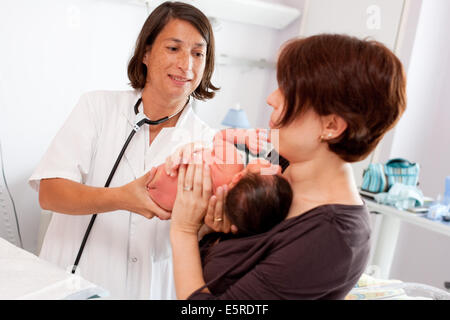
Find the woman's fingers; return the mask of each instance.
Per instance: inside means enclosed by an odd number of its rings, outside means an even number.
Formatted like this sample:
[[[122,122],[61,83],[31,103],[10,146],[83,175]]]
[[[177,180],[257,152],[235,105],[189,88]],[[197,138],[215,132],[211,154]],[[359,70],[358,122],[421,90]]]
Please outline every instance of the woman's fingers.
[[[186,167],[185,165],[181,165],[179,168],[178,172],[177,187],[177,194],[181,194],[183,191],[183,190],[185,183]]]
[[[203,166],[203,190],[202,196],[204,200],[209,200],[212,194],[212,182],[210,173],[210,169],[209,165],[205,163]]]
[[[147,185],[150,177],[154,170],[152,169],[151,171],[139,178],[125,185],[118,188],[118,191],[123,199],[122,203],[122,207],[120,209],[137,213],[149,219],[153,218],[156,214],[160,219],[165,220],[170,218],[171,213],[161,208],[153,201],[148,192]]]
[[[217,198],[214,211],[213,222],[213,229],[217,231],[221,231],[222,232],[227,233],[231,230],[229,230],[230,226],[229,220],[225,217],[224,211],[224,207],[226,196],[226,185],[218,188],[216,194]]]
[[[171,215],[171,212],[166,211],[158,206],[158,205],[154,203],[152,199],[149,200],[153,203],[152,204],[151,212],[155,215],[161,220],[166,220],[170,219]]]
[[[226,198],[228,191],[228,186],[226,185],[223,186],[222,199],[222,208],[220,213],[221,217],[222,228],[222,232],[227,233],[231,232],[230,231],[231,224],[228,218],[225,213],[225,204]]]
[[[190,164],[190,166],[193,166],[195,171],[194,174],[193,189],[193,193],[194,197],[198,198],[202,198],[203,180],[203,168],[202,170],[203,165],[201,164]]]
[[[212,218],[214,229],[216,230],[218,226],[222,220],[223,196],[223,191],[222,187],[218,187],[216,191],[216,200]]]
[[[157,169],[158,168],[154,167],[145,175],[146,182],[145,183],[146,186],[151,182],[154,177],[156,173]]]
[[[190,163],[187,167],[185,176],[184,180],[183,189],[185,191],[192,191],[193,189],[194,179],[195,169],[195,165],[191,164]]]
[[[214,220],[214,215],[215,207],[217,200],[217,198],[214,194],[209,200],[208,204],[207,213],[206,213],[204,221],[207,226],[211,228],[213,228]],[[216,230],[214,229],[214,231],[218,231]]]
[[[191,161],[192,160],[193,162],[189,165],[192,165],[195,169],[195,171],[193,181],[193,194],[197,199],[202,198],[205,200],[203,197],[204,179],[203,177],[204,173],[203,157],[203,153],[198,151],[195,151],[192,155]]]
[[[216,232],[230,233],[229,232],[237,233],[237,227],[231,224],[224,211],[224,202],[226,198],[227,190],[226,186],[222,187],[219,187],[215,194],[210,198],[206,215],[204,219],[205,224]]]

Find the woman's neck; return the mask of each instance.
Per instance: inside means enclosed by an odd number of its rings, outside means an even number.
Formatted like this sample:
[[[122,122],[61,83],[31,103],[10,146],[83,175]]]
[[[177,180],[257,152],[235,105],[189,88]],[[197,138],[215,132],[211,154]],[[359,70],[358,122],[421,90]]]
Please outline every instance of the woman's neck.
[[[172,99],[163,95],[159,92],[157,92],[150,86],[145,86],[142,92],[142,101],[145,115],[150,119],[155,121],[165,117],[173,116],[172,118],[160,124],[149,126],[149,141],[150,146],[159,133],[164,128],[176,126],[178,120],[181,114],[181,111],[185,106],[189,98],[187,97],[183,97],[176,99]]]
[[[363,205],[354,180],[353,171],[350,164],[346,163],[337,156],[327,154],[327,157],[301,162],[291,163],[284,175],[290,183],[293,190],[294,196],[288,218],[299,215],[321,205],[332,204]]]
[[[150,86],[145,86],[142,92],[142,99],[144,107],[144,113],[149,119],[153,120],[157,120],[167,116],[170,116],[176,113],[182,109],[188,101],[189,97],[181,97],[176,99],[164,96],[161,92],[157,92]]]

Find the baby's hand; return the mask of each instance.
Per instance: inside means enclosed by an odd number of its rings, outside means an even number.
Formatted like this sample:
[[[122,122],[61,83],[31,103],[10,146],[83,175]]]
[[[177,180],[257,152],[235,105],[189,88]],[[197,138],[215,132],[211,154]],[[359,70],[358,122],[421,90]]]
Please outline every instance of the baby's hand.
[[[193,153],[199,152],[206,149],[206,145],[201,142],[193,142],[195,143],[190,143],[180,147],[173,154],[166,158],[164,167],[166,174],[172,177],[178,176],[177,175],[180,164],[187,164],[189,163]]]
[[[219,132],[214,138],[220,138],[230,143],[235,144],[246,145],[249,150],[253,155],[257,155],[264,151],[264,145],[268,142],[270,142],[270,138],[267,129],[226,129]]]
[[[253,160],[249,162],[246,169],[250,172],[259,174],[264,175],[273,175],[278,174],[279,176],[282,172],[281,166],[270,163],[269,161],[264,159],[259,158]]]

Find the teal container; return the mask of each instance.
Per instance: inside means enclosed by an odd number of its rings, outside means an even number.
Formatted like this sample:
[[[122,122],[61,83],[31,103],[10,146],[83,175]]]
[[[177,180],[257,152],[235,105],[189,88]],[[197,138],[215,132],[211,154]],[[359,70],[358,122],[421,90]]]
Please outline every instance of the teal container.
[[[445,180],[445,185],[444,202],[445,204],[450,205],[450,176],[447,176]]]

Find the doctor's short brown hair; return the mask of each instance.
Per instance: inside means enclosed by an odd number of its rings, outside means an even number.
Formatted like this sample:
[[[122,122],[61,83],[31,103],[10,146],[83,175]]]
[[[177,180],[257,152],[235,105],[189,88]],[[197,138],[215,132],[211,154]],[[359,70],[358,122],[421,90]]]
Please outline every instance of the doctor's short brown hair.
[[[293,39],[283,46],[278,59],[277,76],[279,87],[285,98],[285,107],[277,126],[281,127],[291,123],[305,111],[311,109],[321,116],[335,114],[346,120],[347,128],[340,136],[327,142],[330,150],[348,162],[355,162],[363,159],[373,151],[386,132],[396,124],[406,108],[406,81],[402,63],[388,48],[379,42],[371,40],[363,40],[345,35],[323,34],[301,39]]]
[[[189,4],[180,2],[172,2],[166,1],[153,10],[145,22],[137,39],[134,53],[128,65],[128,75],[131,86],[135,89],[143,89],[146,83],[147,75],[147,68],[143,61],[147,48],[153,44],[157,36],[168,23],[171,19],[179,19],[188,22],[198,30],[200,34],[205,40],[207,44],[206,60],[204,73],[200,84],[192,94],[193,97],[200,100],[206,100],[214,97],[215,93],[219,88],[215,87],[211,82],[211,78],[214,70],[215,42],[212,27],[208,19],[200,10]]]

